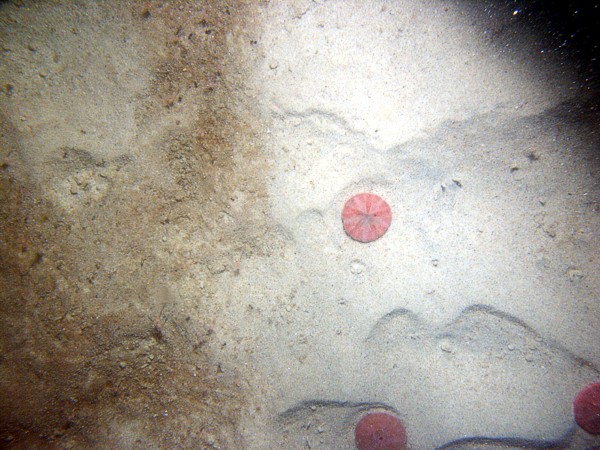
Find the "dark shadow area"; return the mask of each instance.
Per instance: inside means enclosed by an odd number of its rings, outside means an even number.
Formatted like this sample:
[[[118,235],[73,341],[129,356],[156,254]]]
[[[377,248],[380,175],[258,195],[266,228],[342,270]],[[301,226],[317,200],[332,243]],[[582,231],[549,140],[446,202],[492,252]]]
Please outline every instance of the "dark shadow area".
[[[463,1],[462,5],[472,16],[479,26],[483,27],[489,41],[508,51],[528,46],[540,54],[540,58],[559,57],[561,61],[572,61],[573,66],[585,88],[595,90],[599,88],[600,56],[600,34],[596,31],[600,20],[600,2],[585,0],[526,0],[522,1],[512,0],[493,0],[482,2]]]

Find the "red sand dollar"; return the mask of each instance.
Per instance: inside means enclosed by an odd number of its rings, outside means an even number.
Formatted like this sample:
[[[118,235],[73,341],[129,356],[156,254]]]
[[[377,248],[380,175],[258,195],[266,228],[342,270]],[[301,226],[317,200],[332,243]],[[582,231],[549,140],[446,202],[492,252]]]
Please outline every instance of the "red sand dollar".
[[[592,434],[600,434],[600,383],[597,383],[589,385],[580,392],[574,401],[574,413],[577,424],[584,430]]]
[[[380,412],[382,413],[370,413],[361,418],[355,428],[355,439],[356,445],[359,450],[402,450],[406,449],[407,438],[405,429],[401,421],[396,417],[388,413]]]
[[[360,193],[350,198],[346,203],[342,212],[342,220],[345,231],[354,240],[365,243],[373,241],[383,236],[389,227],[392,219],[391,209],[387,203],[377,195],[369,193]]]

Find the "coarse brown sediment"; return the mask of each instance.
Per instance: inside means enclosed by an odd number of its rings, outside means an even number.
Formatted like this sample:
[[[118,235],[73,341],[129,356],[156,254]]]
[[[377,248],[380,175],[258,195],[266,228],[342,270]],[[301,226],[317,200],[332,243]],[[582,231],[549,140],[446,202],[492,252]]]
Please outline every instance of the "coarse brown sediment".
[[[178,1],[166,3],[112,2],[103,7],[118,9],[131,33],[143,33],[148,46],[161,50],[152,65],[153,81],[136,109],[136,125],[140,133],[159,130],[119,157],[105,160],[84,148],[60,148],[41,177],[34,176],[27,164],[27,136],[16,130],[10,104],[3,102],[0,180],[0,400],[0,443],[22,448],[35,446],[174,447],[212,446],[232,448],[244,446],[238,423],[240,411],[248,404],[249,378],[231,367],[216,351],[226,345],[218,328],[218,305],[202,309],[213,300],[211,271],[230,267],[239,255],[266,252],[265,218],[266,196],[261,174],[267,165],[260,154],[260,132],[250,103],[243,93],[243,77],[238,73],[239,64],[225,47],[227,34],[241,35],[250,5],[217,1],[201,6]],[[187,278],[193,266],[206,267],[206,287],[183,303],[170,287]],[[57,202],[49,187],[69,178],[78,182],[66,198],[75,206],[70,212]],[[235,214],[228,212],[239,195],[246,199]],[[20,9],[9,5],[1,13],[22,14]],[[224,214],[235,218],[225,225],[219,218]],[[17,32],[11,38],[27,40],[24,32]],[[11,101],[29,101],[18,93]],[[92,189],[101,183],[104,188],[96,195]],[[139,164],[140,154],[147,158],[147,165]],[[162,237],[180,235],[177,241]],[[81,173],[91,178],[79,182]]]

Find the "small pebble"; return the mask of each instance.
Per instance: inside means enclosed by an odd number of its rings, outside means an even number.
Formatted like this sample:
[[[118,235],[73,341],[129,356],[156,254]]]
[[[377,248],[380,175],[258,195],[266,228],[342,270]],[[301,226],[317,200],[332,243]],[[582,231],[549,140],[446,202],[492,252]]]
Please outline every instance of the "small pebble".
[[[351,273],[357,275],[363,272],[365,268],[364,264],[362,262],[358,261],[354,261],[351,263],[351,267],[350,269]]]
[[[453,353],[454,351],[452,347],[451,343],[450,343],[446,341],[442,341],[439,346],[442,351],[448,353]]]

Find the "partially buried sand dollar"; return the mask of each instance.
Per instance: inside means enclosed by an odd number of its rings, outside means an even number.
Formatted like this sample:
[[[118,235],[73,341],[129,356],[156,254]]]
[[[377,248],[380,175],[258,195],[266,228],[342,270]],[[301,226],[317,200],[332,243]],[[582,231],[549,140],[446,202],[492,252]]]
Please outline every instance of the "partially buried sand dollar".
[[[385,412],[374,412],[366,415],[358,422],[355,428],[355,439],[356,445],[359,450],[405,450],[407,441],[406,431],[401,421],[393,415]]]
[[[596,383],[588,386],[579,393],[574,402],[574,414],[577,424],[583,429],[589,433],[594,434],[600,434],[600,383]]]
[[[388,204],[380,197],[374,194],[368,193],[360,193],[350,198],[344,206],[342,213],[342,220],[345,232],[354,240],[365,243],[373,241],[384,235],[390,226],[392,218],[391,210]]]

